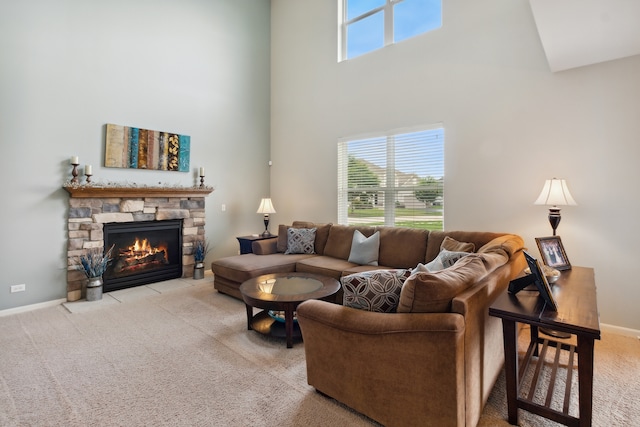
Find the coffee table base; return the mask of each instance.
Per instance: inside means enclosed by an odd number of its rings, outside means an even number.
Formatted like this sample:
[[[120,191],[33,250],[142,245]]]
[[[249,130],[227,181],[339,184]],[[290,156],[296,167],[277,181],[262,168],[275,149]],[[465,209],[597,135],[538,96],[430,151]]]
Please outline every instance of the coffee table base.
[[[262,310],[251,318],[248,328],[267,336],[279,338],[287,338],[287,347],[290,347],[289,343],[295,341],[302,341],[302,335],[297,322],[294,322],[291,337],[288,337],[286,331],[285,323],[276,320],[269,315],[267,310]]]
[[[309,273],[276,273],[259,276],[243,282],[239,289],[245,303],[248,329],[272,336],[286,338],[287,349],[293,347],[293,338],[301,338],[301,333],[298,325],[294,320],[294,312],[299,304],[309,299],[328,299],[333,298],[340,288],[340,282],[333,278]],[[273,319],[269,314],[269,310],[284,311],[284,322]],[[265,310],[254,316],[253,307]]]

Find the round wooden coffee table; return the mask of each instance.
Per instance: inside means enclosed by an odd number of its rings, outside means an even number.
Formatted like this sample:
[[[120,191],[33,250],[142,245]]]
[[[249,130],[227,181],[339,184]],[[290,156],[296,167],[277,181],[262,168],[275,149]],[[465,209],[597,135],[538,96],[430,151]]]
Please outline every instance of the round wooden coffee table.
[[[286,337],[287,348],[293,347],[293,338],[301,338],[300,329],[294,319],[294,313],[298,305],[305,300],[314,299],[328,299],[337,293],[341,285],[336,279],[329,277],[308,273],[275,273],[256,277],[243,282],[239,288],[246,306],[248,330],[253,330],[268,335],[278,337]],[[265,309],[253,316],[253,307]],[[272,312],[283,312],[285,316],[279,316]]]

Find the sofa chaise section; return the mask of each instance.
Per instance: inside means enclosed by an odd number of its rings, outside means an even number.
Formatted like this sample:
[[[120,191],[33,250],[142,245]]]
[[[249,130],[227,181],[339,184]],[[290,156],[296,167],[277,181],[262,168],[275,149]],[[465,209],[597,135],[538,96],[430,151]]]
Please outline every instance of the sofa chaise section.
[[[282,253],[276,253],[265,255],[259,255],[253,253],[219,259],[212,264],[212,270],[214,274],[214,286],[218,291],[234,297],[238,299],[242,299],[239,287],[244,281],[263,274],[295,272],[297,262],[315,255],[301,254],[296,254],[286,255]]]

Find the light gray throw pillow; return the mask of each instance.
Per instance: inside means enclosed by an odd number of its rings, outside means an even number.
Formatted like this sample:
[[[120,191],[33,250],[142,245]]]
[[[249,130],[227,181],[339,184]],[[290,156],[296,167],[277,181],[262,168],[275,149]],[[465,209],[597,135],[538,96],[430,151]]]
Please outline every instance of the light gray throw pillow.
[[[369,265],[378,266],[378,259],[380,239],[380,234],[378,230],[368,238],[363,235],[359,230],[355,230],[353,236],[350,254],[347,261],[362,265]]]
[[[456,252],[450,251],[443,249],[434,260],[429,263],[425,266],[429,272],[432,272],[442,270],[452,266],[459,260],[470,254],[467,252]]]

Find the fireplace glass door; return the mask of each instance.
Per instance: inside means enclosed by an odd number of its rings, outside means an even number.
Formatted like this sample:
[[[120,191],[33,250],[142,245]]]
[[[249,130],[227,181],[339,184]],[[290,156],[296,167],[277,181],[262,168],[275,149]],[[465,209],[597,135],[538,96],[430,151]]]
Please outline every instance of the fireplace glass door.
[[[182,220],[118,223],[109,223],[104,225],[104,234],[105,250],[114,245],[111,263],[103,276],[105,292],[147,284],[182,277]]]

